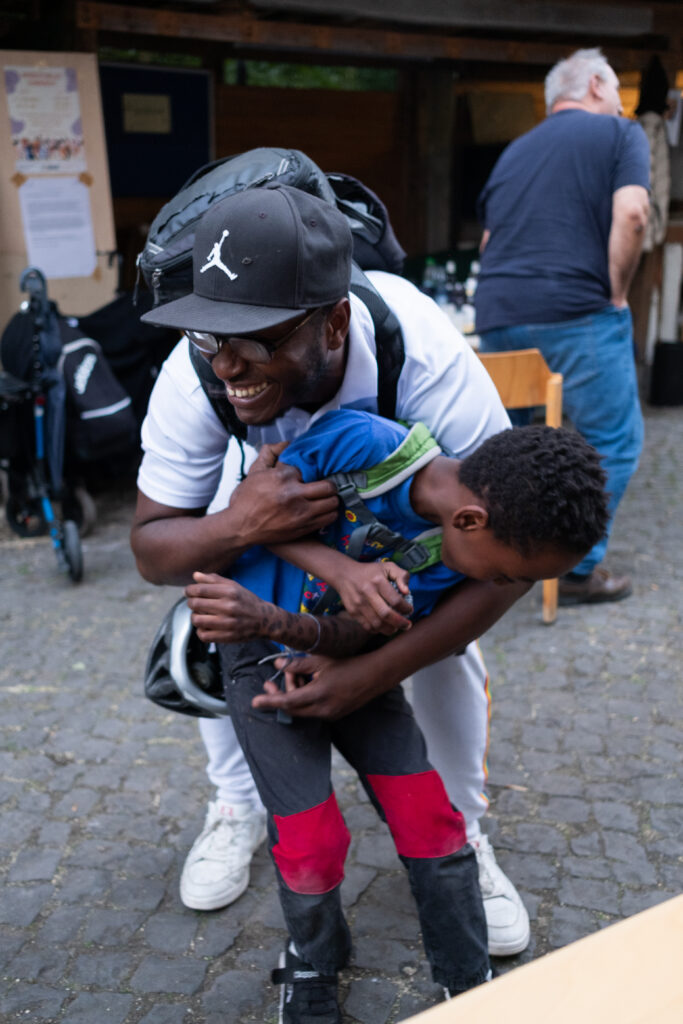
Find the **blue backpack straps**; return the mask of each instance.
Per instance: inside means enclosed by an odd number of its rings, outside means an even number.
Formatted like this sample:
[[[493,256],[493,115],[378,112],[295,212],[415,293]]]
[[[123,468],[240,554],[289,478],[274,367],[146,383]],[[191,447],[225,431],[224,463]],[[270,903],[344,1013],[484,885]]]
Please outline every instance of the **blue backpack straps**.
[[[341,501],[350,514],[347,518],[360,524],[352,532],[347,553],[350,557],[358,559],[366,543],[375,542],[384,548],[393,550],[391,559],[410,572],[417,572],[440,560],[440,545],[423,543],[421,538],[406,539],[400,534],[380,522],[364,501],[394,489],[442,452],[424,424],[416,423],[395,450],[377,464],[365,470],[335,474],[330,477],[336,487]],[[428,534],[440,537],[441,531],[429,530]]]
[[[441,561],[441,545],[442,529],[434,527],[409,540],[379,520],[363,500],[378,496],[395,488],[442,452],[424,424],[420,423],[414,425],[399,446],[382,461],[365,470],[335,473],[328,478],[334,483],[340,499],[347,513],[347,519],[353,527],[346,554],[355,560],[359,560],[366,545],[371,544],[390,552],[390,559],[411,573],[419,572]],[[312,610],[319,615],[331,607],[339,596],[329,586]]]

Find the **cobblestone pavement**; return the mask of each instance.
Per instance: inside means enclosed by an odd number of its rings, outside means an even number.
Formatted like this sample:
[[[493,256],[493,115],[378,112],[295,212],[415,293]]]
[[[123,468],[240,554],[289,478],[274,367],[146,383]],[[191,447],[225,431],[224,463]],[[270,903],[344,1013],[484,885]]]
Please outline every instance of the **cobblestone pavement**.
[[[1,1020],[96,1024],[221,1024],[276,1020],[276,998],[266,979],[285,938],[270,865],[263,849],[257,852],[249,891],[225,912],[201,913],[183,909],[177,893],[182,858],[202,823],[209,792],[195,722],[157,709],[140,696],[146,647],[176,591],[149,586],[138,577],[126,542],[133,490],[105,494],[96,531],[84,542],[85,580],[76,586],[60,575],[47,541],[22,542],[0,528],[1,730],[0,924]],[[532,945],[521,957],[498,963],[506,970],[674,895],[683,889],[683,684],[681,679],[683,582],[683,409],[647,411],[647,452],[621,511],[609,556],[612,568],[634,572],[635,594],[616,605],[562,609],[553,628],[540,624],[540,587],[520,602],[483,642],[494,696],[487,827],[503,866],[521,889],[533,920]],[[415,910],[397,856],[350,771],[337,762],[335,780],[353,837],[344,892],[355,939],[353,964],[343,977],[345,1020],[372,1024],[399,1021],[438,1000],[422,956]]]

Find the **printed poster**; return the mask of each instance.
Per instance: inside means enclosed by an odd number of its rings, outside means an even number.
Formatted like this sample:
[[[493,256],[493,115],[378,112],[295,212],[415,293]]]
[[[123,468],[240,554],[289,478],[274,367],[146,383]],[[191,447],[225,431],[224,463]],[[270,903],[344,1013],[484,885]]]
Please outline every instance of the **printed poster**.
[[[79,98],[77,74],[75,68],[6,66],[4,70],[6,92],[11,128],[11,137],[16,171],[23,174],[78,173],[86,169],[82,123]]]
[[[96,269],[96,248],[91,213],[89,188],[76,178],[31,177],[19,187],[19,198],[29,265],[38,267],[47,278],[89,277]]]

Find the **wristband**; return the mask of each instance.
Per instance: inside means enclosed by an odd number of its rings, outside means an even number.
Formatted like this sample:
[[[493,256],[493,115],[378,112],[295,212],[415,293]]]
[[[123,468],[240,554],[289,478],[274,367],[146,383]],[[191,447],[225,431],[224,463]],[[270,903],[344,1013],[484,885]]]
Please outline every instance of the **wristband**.
[[[314,621],[317,627],[317,636],[313,644],[306,649],[301,653],[313,653],[318,648],[321,638],[321,624],[319,618],[309,612],[303,612],[302,615],[306,616]]]

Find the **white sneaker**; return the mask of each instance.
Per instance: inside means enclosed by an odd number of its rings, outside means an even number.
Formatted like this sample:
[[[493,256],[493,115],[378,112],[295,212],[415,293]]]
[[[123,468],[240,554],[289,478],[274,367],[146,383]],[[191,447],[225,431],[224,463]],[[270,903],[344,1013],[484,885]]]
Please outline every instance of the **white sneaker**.
[[[530,927],[528,914],[516,889],[497,864],[494,852],[486,835],[482,833],[478,838],[470,841],[476,855],[479,871],[479,880],[487,922],[489,954],[495,956],[511,956],[521,952],[527,947],[530,937]]]
[[[230,905],[248,888],[250,863],[254,852],[266,836],[265,812],[254,808],[250,803],[228,804],[220,800],[209,803],[207,816],[202,831],[195,841],[186,859],[180,881],[180,899],[186,907],[199,910],[212,910]]]

